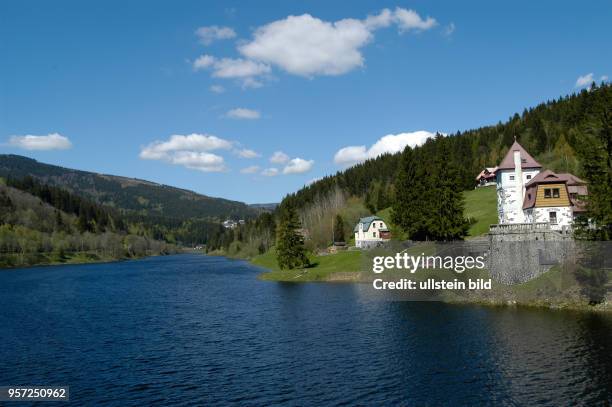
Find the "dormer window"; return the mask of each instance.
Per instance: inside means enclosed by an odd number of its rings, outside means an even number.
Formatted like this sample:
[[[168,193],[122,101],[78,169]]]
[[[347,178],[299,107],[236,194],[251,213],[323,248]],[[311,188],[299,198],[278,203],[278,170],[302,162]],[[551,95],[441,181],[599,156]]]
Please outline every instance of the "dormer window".
[[[521,161],[524,165],[527,161],[525,158],[522,158]]]
[[[560,192],[559,188],[547,188],[545,189],[544,190],[544,196],[546,199],[555,198],[559,198],[560,196]]]

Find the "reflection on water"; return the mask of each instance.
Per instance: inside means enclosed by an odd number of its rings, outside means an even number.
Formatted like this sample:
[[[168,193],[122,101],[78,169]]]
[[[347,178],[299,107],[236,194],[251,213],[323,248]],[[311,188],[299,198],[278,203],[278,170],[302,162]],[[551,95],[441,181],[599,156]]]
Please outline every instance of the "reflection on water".
[[[612,319],[611,315],[526,309],[453,306],[431,302],[388,302],[370,297],[359,284],[278,284],[256,280],[259,270],[239,261],[197,256],[175,256],[111,264],[39,268],[0,272],[0,355],[0,384],[70,384],[72,404],[144,405],[236,403],[265,405],[279,403],[303,405],[340,404],[475,405],[536,405],[607,404],[612,394]]]

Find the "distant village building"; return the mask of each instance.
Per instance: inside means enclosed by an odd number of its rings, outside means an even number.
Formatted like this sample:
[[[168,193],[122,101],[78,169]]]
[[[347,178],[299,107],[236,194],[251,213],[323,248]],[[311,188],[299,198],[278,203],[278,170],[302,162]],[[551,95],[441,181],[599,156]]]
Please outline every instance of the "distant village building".
[[[235,228],[238,224],[236,221],[229,219],[227,220],[226,220],[222,223],[225,228],[227,229],[231,229]]]
[[[571,227],[576,216],[584,212],[579,197],[587,194],[586,183],[572,174],[556,174],[549,170],[542,171],[542,167],[519,143],[515,141],[505,157],[497,168],[496,173],[498,220],[500,225],[511,224],[548,223],[553,230],[561,230]]]
[[[496,185],[496,175],[497,167],[487,167],[476,177],[477,187],[490,186]]]
[[[365,248],[374,247],[390,240],[391,234],[386,224],[382,218],[375,216],[368,216],[360,219],[354,229],[356,247],[361,248]]]

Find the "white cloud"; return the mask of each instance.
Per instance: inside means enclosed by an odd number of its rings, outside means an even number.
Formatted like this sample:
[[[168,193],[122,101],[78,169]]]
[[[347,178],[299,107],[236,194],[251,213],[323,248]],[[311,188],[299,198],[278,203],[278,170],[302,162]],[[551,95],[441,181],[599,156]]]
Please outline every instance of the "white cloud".
[[[362,145],[363,146],[350,146],[342,148],[336,152],[334,158],[334,162],[339,165],[348,166],[367,160],[368,156],[366,146]]]
[[[323,178],[321,177],[317,177],[313,178],[308,181],[307,181],[305,185],[308,186],[317,182],[321,180]]]
[[[259,111],[245,108],[236,108],[231,110],[226,113],[226,117],[234,119],[243,119],[252,120],[259,119],[261,115]]]
[[[299,174],[307,172],[311,170],[314,164],[314,160],[305,160],[301,158],[295,158],[290,160],[288,164],[283,168],[283,174]]]
[[[201,27],[198,28],[195,33],[199,38],[201,43],[205,45],[210,45],[213,41],[218,40],[230,39],[236,37],[236,33],[232,28],[228,27],[221,27],[214,25],[213,26]]]
[[[364,21],[365,26],[370,30],[374,30],[387,27],[391,25],[393,21],[394,16],[390,9],[384,8],[379,14],[375,15],[369,15]]]
[[[33,135],[13,135],[9,137],[9,145],[18,148],[28,150],[63,150],[71,148],[72,144],[68,138],[57,133],[54,133],[43,136]]]
[[[220,94],[225,92],[225,88],[223,86],[219,85],[211,85],[209,89],[210,89],[211,92],[215,93]]]
[[[397,24],[401,32],[406,32],[411,30],[420,31],[428,30],[432,28],[438,24],[435,19],[428,16],[426,19],[422,19],[418,13],[413,10],[408,10],[397,7],[394,13],[394,20]]]
[[[205,172],[218,172],[225,171],[226,169],[223,157],[212,153],[191,151],[178,151],[168,156],[167,161],[173,164],[180,165],[190,169],[193,169]]]
[[[156,141],[143,148],[140,154],[141,158],[148,159],[160,159],[166,154],[172,152],[184,150],[199,151],[210,151],[220,149],[228,149],[232,146],[231,142],[213,135],[201,134],[194,133],[189,135],[173,135],[166,141]]]
[[[427,131],[415,131],[417,132],[401,133],[396,135],[390,134],[381,138],[368,149],[365,145],[344,147],[337,152],[334,157],[334,162],[339,165],[346,166],[350,166],[385,153],[395,153],[403,151],[406,146],[415,147],[423,144],[427,139],[435,136],[435,134]]]
[[[248,158],[246,159],[256,158],[261,156],[260,154],[252,150],[248,149],[244,149],[237,151],[237,153],[241,158]]]
[[[292,15],[259,27],[255,30],[252,38],[238,45],[238,51],[245,58],[226,58],[220,59],[207,55],[200,56],[193,64],[195,70],[213,68],[213,77],[224,78],[241,78],[244,87],[259,87],[262,83],[254,78],[271,72],[272,65],[292,74],[307,77],[318,75],[340,75],[365,65],[361,49],[372,40],[374,31],[395,24],[401,32],[429,30],[438,24],[433,17],[422,18],[416,11],[398,7],[394,10],[384,9],[377,14],[368,16],[363,20],[347,18],[336,21],[325,21],[308,14]],[[218,30],[205,30],[207,42],[209,37],[217,35]]]
[[[609,77],[607,75],[603,75],[599,78],[601,79],[599,80],[604,82],[608,81]]]
[[[279,174],[279,170],[276,168],[271,167],[273,168],[268,168],[264,169],[261,173],[261,175],[266,176],[273,177],[271,176],[276,176]]]
[[[270,67],[264,63],[240,58],[235,59],[229,58],[223,58],[219,59],[213,56],[207,54],[203,54],[196,59],[193,64],[194,69],[197,70],[212,68],[213,70],[212,76],[220,78],[245,78],[265,74],[270,72]]]
[[[270,158],[270,162],[277,164],[283,164],[290,160],[288,159],[290,158],[288,155],[281,151],[277,151],[273,153],[273,154]]]
[[[242,169],[239,171],[244,174],[252,174],[257,173],[260,169],[260,167],[255,165],[254,166],[250,166]]]
[[[594,80],[594,74],[592,73],[588,73],[588,74],[581,76],[578,77],[576,81],[575,86],[577,88],[581,88],[587,86],[589,86]]]
[[[307,14],[299,16],[290,16],[282,20],[275,21],[261,27],[256,30],[252,41],[239,46],[239,52],[248,58],[275,65],[288,72],[299,76],[328,75],[340,75],[363,65],[363,57],[360,50],[372,37],[371,33],[363,22],[353,19],[344,19],[333,23],[324,21]]]
[[[252,89],[259,88],[263,86],[263,82],[260,81],[252,77],[249,77],[242,79],[242,88],[245,89]]]
[[[226,170],[223,157],[210,153],[210,151],[222,149],[229,149],[233,146],[230,141],[211,135],[194,133],[189,135],[172,135],[167,141],[155,141],[142,148],[140,155],[140,159],[155,160],[160,160],[192,169],[208,172],[217,172]]]
[[[215,62],[213,76],[221,78],[245,78],[264,74],[270,72],[270,67],[266,64],[250,60],[240,59],[223,58]]]
[[[456,28],[454,23],[452,21],[450,24],[445,27],[443,31],[443,35],[447,36],[451,36],[454,32]]]
[[[194,69],[197,70],[209,68],[215,64],[216,58],[210,55],[205,54],[200,56],[194,61],[193,66]]]

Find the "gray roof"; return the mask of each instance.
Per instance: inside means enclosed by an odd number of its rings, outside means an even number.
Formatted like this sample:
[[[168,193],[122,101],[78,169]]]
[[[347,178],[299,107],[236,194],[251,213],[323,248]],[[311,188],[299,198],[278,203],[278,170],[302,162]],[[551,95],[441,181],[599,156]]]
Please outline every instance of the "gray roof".
[[[360,218],[359,222],[357,224],[354,228],[354,232],[360,231],[359,230],[359,224],[363,224],[363,230],[366,231],[368,230],[370,226],[373,221],[384,221],[383,219],[377,216],[367,216],[369,217]]]

